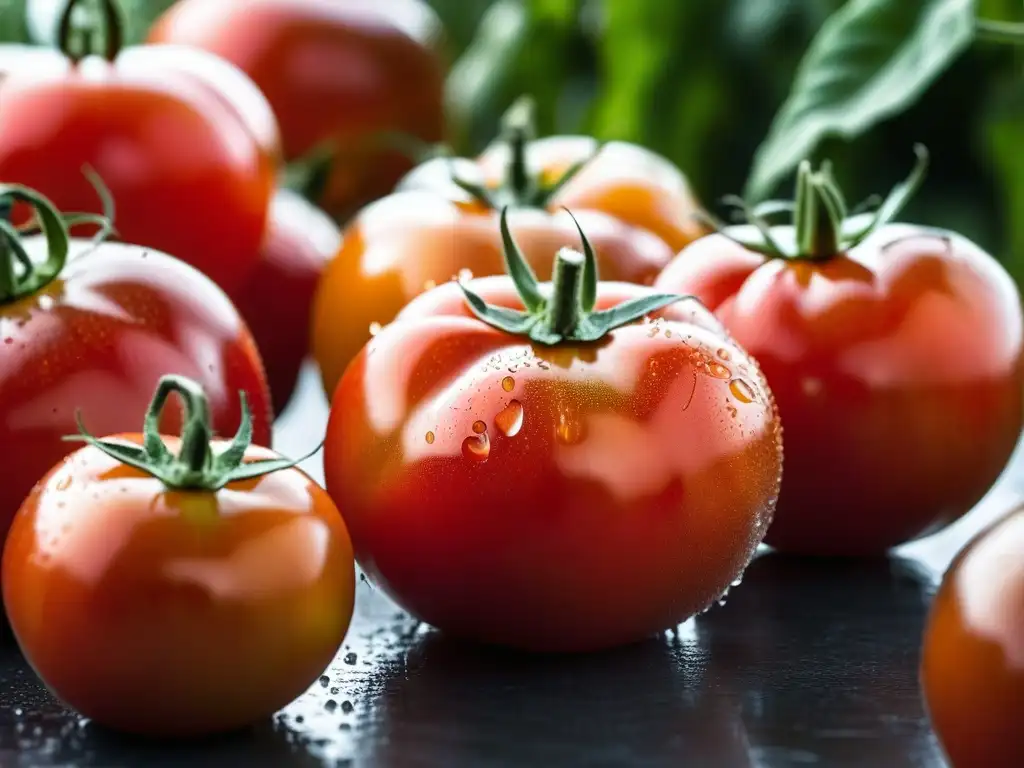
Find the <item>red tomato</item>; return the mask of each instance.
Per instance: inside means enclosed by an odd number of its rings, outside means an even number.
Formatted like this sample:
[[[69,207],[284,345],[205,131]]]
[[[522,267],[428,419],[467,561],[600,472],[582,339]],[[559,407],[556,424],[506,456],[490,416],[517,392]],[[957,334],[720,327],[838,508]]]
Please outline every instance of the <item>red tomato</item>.
[[[663,319],[639,325],[636,302],[613,301],[628,293],[652,311],[668,303],[649,289],[600,284],[595,312],[571,297],[584,295],[570,273],[579,268],[579,255],[561,251],[557,261],[555,287],[538,289],[550,297],[535,307],[527,338],[489,323],[524,323],[524,317],[499,308],[487,309],[489,321],[420,311],[431,303],[444,314],[447,301],[429,296],[375,336],[347,370],[334,396],[325,447],[326,486],[349,524],[358,560],[370,577],[411,613],[448,633],[541,652],[590,650],[631,642],[677,623],[713,603],[744,570],[770,521],[781,469],[780,432],[770,392],[747,354],[710,323]],[[602,305],[623,313],[609,325]],[[495,283],[481,299],[503,294]]]
[[[924,637],[921,672],[923,690],[933,726],[954,768],[1016,768],[1024,764],[1024,735],[1019,727],[1024,713],[1024,509],[1018,508],[976,537],[957,557],[945,576],[934,602]]]
[[[327,261],[340,246],[340,233],[330,218],[295,193],[282,190],[275,195],[258,264],[243,286],[231,295],[253,335],[265,366],[275,413],[281,413],[292,396],[301,366],[309,351],[310,311],[320,276]]]
[[[427,3],[417,0],[179,0],[159,19],[150,31],[149,42],[186,44],[213,52],[243,69],[266,95],[279,120],[286,159],[297,161],[330,141],[338,147],[320,204],[337,217],[345,218],[367,202],[389,191],[411,164],[401,154],[376,152],[371,145],[383,132],[401,132],[431,143],[442,140],[444,129],[443,91],[444,69],[436,47],[441,23]]]
[[[765,541],[780,550],[821,555],[873,554],[938,529],[963,515],[985,494],[1004,467],[1019,436],[1024,416],[1024,359],[1021,354],[1024,331],[1019,294],[1006,272],[976,245],[953,233],[884,222],[863,240],[849,236],[858,220],[820,221],[802,234],[789,227],[772,228],[781,243],[822,243],[820,252],[770,258],[730,239],[751,237],[750,227],[710,236],[685,249],[657,280],[657,288],[696,295],[723,321],[733,338],[757,359],[775,394],[786,431],[786,473],[776,517]]]
[[[89,165],[103,180],[117,204],[117,234],[123,240],[163,251],[194,265],[223,287],[237,286],[255,262],[264,227],[276,172],[278,146],[277,129],[266,101],[242,73],[211,55],[181,48],[146,46],[104,52],[109,58],[92,55],[75,62],[59,51],[0,47],[0,69],[5,75],[0,86],[0,178],[37,188],[65,210],[98,210],[95,193],[79,171]]]
[[[173,453],[190,444],[184,455],[212,462],[227,484],[222,487],[202,479],[177,482],[162,478],[173,471],[165,460],[157,477],[142,467],[153,458],[143,434],[122,435],[101,442],[146,447],[139,467],[123,464],[111,450],[92,443],[58,463],[32,491],[15,518],[3,555],[3,598],[12,629],[29,663],[56,696],[100,725],[146,736],[193,736],[234,729],[269,716],[302,693],[328,665],[341,644],[351,617],[355,583],[351,545],[342,521],[327,494],[298,469],[265,467],[261,476],[236,479],[217,463],[230,444],[222,440],[190,442],[191,419],[181,440],[145,434]],[[271,450],[242,445],[233,468],[252,469],[252,462],[279,459]],[[191,468],[190,460],[168,458],[174,470]],[[184,407],[195,418],[194,401]]]
[[[23,295],[0,285],[0,451],[4,452],[7,470],[0,492],[0,536],[5,534],[16,511],[36,480],[68,451],[62,437],[76,431],[75,413],[78,408],[89,426],[105,434],[133,429],[140,421],[158,377],[171,371],[196,378],[209,393],[215,428],[223,432],[236,430],[240,419],[238,391],[246,391],[254,413],[254,438],[258,444],[270,444],[272,415],[261,363],[251,336],[225,294],[196,270],[159,252],[130,245],[71,240],[71,258],[49,282]],[[23,238],[21,242],[37,265],[54,256],[42,235]],[[171,431],[181,422],[176,411],[167,411],[162,426]],[[0,249],[0,274],[13,259],[6,249]]]

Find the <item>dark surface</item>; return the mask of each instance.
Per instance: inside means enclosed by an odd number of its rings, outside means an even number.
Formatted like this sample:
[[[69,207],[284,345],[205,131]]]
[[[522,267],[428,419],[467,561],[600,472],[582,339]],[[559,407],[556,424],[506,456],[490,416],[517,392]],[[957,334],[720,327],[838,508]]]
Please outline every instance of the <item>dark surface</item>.
[[[188,747],[126,740],[84,723],[51,699],[7,639],[0,653],[0,766],[124,766],[307,766],[344,765],[389,768],[531,768],[599,766],[751,768],[802,766],[891,768],[945,765],[922,708],[917,682],[919,642],[927,607],[942,570],[963,541],[1016,498],[1024,463],[1018,457],[1002,483],[969,518],[948,531],[881,561],[851,563],[805,561],[767,554],[757,558],[725,603],[662,637],[608,654],[559,658],[522,656],[458,644],[411,620],[365,584],[360,584],[357,614],[346,643],[324,678],[273,720],[246,733]],[[307,370],[300,402],[281,419],[278,448],[298,453],[322,433],[323,403]]]

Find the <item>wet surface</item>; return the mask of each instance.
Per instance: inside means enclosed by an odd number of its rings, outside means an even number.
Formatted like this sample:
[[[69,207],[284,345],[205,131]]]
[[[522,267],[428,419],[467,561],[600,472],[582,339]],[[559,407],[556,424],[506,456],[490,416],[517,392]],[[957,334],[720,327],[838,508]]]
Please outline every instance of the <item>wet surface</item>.
[[[413,621],[361,581],[354,624],[334,663],[308,692],[269,722],[231,737],[185,746],[127,740],[85,723],[51,699],[6,637],[0,652],[0,766],[67,767],[204,766],[331,766],[476,768],[713,766],[717,768],[761,768],[869,766],[931,768],[945,765],[922,708],[917,682],[919,643],[926,611],[942,570],[965,539],[1008,505],[1024,484],[1024,462],[1019,457],[1007,477],[971,517],[943,534],[877,561],[853,563],[794,560],[766,553],[756,560],[726,603],[660,637],[616,652],[561,658],[523,656],[458,644]],[[307,374],[299,402],[281,421],[279,448],[296,454],[317,440],[323,405]]]

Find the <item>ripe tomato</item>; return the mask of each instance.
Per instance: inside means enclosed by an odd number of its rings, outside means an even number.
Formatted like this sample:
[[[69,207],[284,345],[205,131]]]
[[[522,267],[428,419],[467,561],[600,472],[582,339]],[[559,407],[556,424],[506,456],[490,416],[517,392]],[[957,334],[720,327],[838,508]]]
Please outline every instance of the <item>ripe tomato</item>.
[[[924,637],[921,672],[923,690],[933,726],[954,768],[976,767],[1009,768],[1024,765],[1024,737],[1019,726],[1024,713],[1024,509],[1018,508],[980,534],[961,551],[947,572],[933,604]]]
[[[539,289],[521,254],[510,250],[511,273],[521,296],[517,312],[488,304],[474,289],[469,298],[481,319],[411,313],[378,333],[346,371],[333,400],[325,449],[326,486],[347,521],[358,559],[367,574],[409,612],[444,631],[482,641],[540,651],[583,651],[632,642],[672,625],[709,606],[743,572],[770,521],[781,471],[781,436],[770,393],[753,361],[713,324],[664,319],[645,325],[633,322],[679,298],[633,286],[633,300],[593,312],[597,295],[609,305],[618,287],[597,284],[592,252],[584,239],[587,259],[567,249],[559,252],[553,286]]]
[[[1024,409],[1024,367],[1020,297],[1011,279],[993,259],[957,233],[887,223],[920,180],[926,156],[922,153],[918,173],[882,208],[879,220],[849,219],[830,175],[802,166],[796,227],[772,227],[768,232],[783,251],[796,245],[795,254],[773,254],[750,228],[725,229],[686,248],[658,279],[656,287],[697,295],[724,322],[733,338],[758,360],[776,396],[786,432],[786,476],[776,517],[765,541],[780,550],[817,555],[870,555],[941,528],[964,514],[985,494],[1004,467],[1020,434]]]
[[[259,261],[243,286],[232,293],[232,297],[254,337],[265,367],[275,413],[281,414],[292,395],[301,366],[309,352],[310,312],[317,285],[325,264],[340,246],[340,233],[329,217],[295,193],[280,189],[273,201]]]
[[[330,142],[336,150],[320,204],[335,216],[346,218],[367,202],[388,192],[411,164],[400,153],[375,151],[372,144],[383,132],[401,132],[431,143],[444,139],[444,70],[436,45],[441,23],[429,6],[421,0],[197,0],[180,0],[161,17],[150,31],[149,42],[186,44],[213,52],[243,69],[265,93],[279,120],[286,160],[298,160]]]
[[[17,514],[3,553],[3,597],[12,630],[28,661],[57,697],[103,726],[149,736],[193,736],[234,729],[271,715],[303,692],[329,664],[344,638],[352,613],[355,580],[351,545],[344,524],[327,494],[299,470],[267,449],[250,447],[243,429],[233,442],[209,439],[208,406],[196,382],[165,376],[148,416],[146,432],[96,440],[60,462],[38,483]],[[188,416],[182,438],[162,438],[155,430],[160,408],[171,390],[181,393]]]
[[[0,447],[8,467],[0,491],[0,536],[5,535],[14,514],[38,478],[67,452],[61,437],[75,431],[75,409],[81,408],[90,425],[106,434],[129,430],[140,421],[156,380],[167,372],[186,374],[198,380],[209,393],[215,428],[223,431],[236,430],[241,418],[237,393],[245,390],[255,415],[254,441],[268,446],[271,439],[271,411],[260,359],[248,331],[226,296],[209,280],[189,266],[158,252],[131,245],[68,239],[56,213],[45,199],[33,201],[49,222],[46,234],[13,239],[0,232],[0,340]],[[16,265],[11,249],[23,247],[36,265],[6,286],[2,278]],[[25,198],[18,188],[2,185],[0,199]],[[177,413],[168,410],[162,426],[171,431],[181,422]],[[64,264],[64,251],[70,245],[70,259]]]
[[[72,56],[74,31],[65,23],[64,51],[0,48],[0,71],[5,75],[0,86],[0,178],[37,188],[66,210],[97,210],[95,194],[79,171],[86,164],[100,175],[116,202],[118,236],[125,241],[158,249],[194,265],[223,287],[237,286],[255,262],[275,179],[278,148],[277,131],[268,105],[253,84],[237,69],[204,52],[149,46],[118,50],[117,14],[109,12],[105,22],[114,42],[100,55]],[[68,5],[65,18],[85,8],[76,0]]]
[[[545,279],[550,278],[554,254],[559,247],[575,244],[576,230],[570,218],[559,207],[571,206],[595,245],[603,275],[612,280],[650,284],[678,249],[704,232],[693,216],[698,207],[682,174],[665,160],[631,144],[612,143],[600,149],[592,138],[558,137],[529,142],[533,130],[527,105],[522,101],[506,116],[505,144],[490,148],[479,161],[436,159],[420,166],[402,182],[398,192],[367,207],[347,229],[341,250],[325,271],[314,310],[313,349],[328,393],[332,392],[348,363],[370,338],[370,328],[389,323],[411,298],[465,270],[476,276],[501,274],[503,262],[496,209],[510,202],[517,208],[511,216],[512,228],[533,268]],[[453,172],[463,185],[475,190],[476,199],[453,181]],[[503,179],[498,168],[507,168]]]

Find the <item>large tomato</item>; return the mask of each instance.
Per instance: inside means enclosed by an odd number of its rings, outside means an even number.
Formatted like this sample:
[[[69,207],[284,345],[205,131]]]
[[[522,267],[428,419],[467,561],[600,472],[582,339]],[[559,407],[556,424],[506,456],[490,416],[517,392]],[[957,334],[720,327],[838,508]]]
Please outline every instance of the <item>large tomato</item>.
[[[295,193],[280,189],[274,197],[258,263],[243,285],[230,294],[246,322],[258,346],[265,368],[275,412],[280,415],[292,396],[301,366],[309,352],[310,313],[317,286],[325,264],[340,246],[340,233],[329,217]]]
[[[346,519],[359,561],[369,577],[414,615],[452,634],[529,650],[570,651],[597,649],[637,640],[677,623],[712,604],[744,570],[770,521],[781,474],[781,436],[772,398],[754,362],[698,306],[676,321],[670,311],[647,325],[635,321],[680,297],[657,295],[650,288],[597,284],[593,259],[565,249],[558,255],[553,286],[537,286],[521,255],[512,257],[521,313],[488,303],[472,283],[470,299],[479,318],[445,314],[446,300],[436,301],[437,316],[417,308],[376,335],[347,370],[333,398],[325,451],[326,486]],[[507,287],[491,282],[487,294],[507,297]]]
[[[239,390],[247,393],[254,415],[254,438],[258,444],[269,445],[271,437],[271,408],[261,363],[252,338],[229,300],[214,284],[191,267],[159,252],[132,245],[76,240],[68,242],[67,231],[49,202],[24,189],[0,185],[0,199],[34,202],[47,234],[14,238],[7,224],[0,236],[0,450],[5,458],[5,480],[0,486],[0,536],[5,534],[12,518],[34,483],[68,451],[62,437],[76,431],[76,409],[93,429],[108,434],[131,430],[139,423],[156,382],[165,373],[181,373],[196,379],[208,391],[214,427],[223,433],[235,430],[240,423]],[[162,426],[174,430],[181,421],[176,410],[167,410]],[[12,254],[22,247],[34,263],[27,271]]]
[[[76,0],[68,4],[61,38],[65,52],[38,48],[0,48],[0,179],[26,184],[49,196],[64,210],[98,210],[95,194],[79,170],[88,165],[102,178],[117,204],[117,235],[125,241],[161,250],[194,265],[224,287],[237,286],[254,263],[262,237],[276,172],[278,148],[277,130],[269,106],[252,83],[239,70],[209,54],[183,48],[148,46],[119,49],[118,18],[108,0],[106,19],[93,19],[91,34],[105,26],[110,44],[85,56],[75,49],[71,16],[86,4]]]
[[[921,672],[923,690],[933,726],[954,768],[1015,768],[1024,764],[1024,736],[1019,725],[1024,717],[1024,509],[1017,509],[985,530],[964,548],[947,571],[933,604],[924,637]]]
[[[3,598],[13,633],[32,667],[60,699],[101,725],[146,736],[199,735],[238,728],[271,715],[306,690],[327,667],[342,642],[351,617],[355,582],[351,545],[342,520],[327,494],[298,469],[265,448],[250,447],[243,429],[234,441],[210,440],[208,405],[198,384],[178,377],[162,378],[143,433],[96,440],[57,464],[36,486],[16,516],[3,555]],[[168,394],[180,392],[188,415],[181,439],[160,437],[155,425]]]
[[[831,176],[802,166],[795,227],[762,227],[774,246],[752,227],[726,229],[685,249],[655,283],[660,289],[695,294],[720,317],[735,340],[757,359],[776,396],[786,432],[786,475],[775,520],[765,541],[782,550],[804,553],[853,555],[877,553],[940,528],[964,514],[985,494],[1006,464],[1020,433],[1024,408],[1024,367],[1020,297],[1011,279],[993,259],[964,237],[947,231],[887,223],[922,177],[925,156],[922,152],[918,173],[880,209],[881,217],[848,218]]]
[[[467,271],[475,276],[501,274],[503,267],[497,209],[511,203],[516,209],[511,216],[512,228],[530,263],[542,278],[550,279],[554,252],[577,241],[573,222],[560,208],[571,207],[593,241],[603,275],[610,280],[650,284],[676,251],[705,232],[694,216],[698,206],[683,175],[665,160],[637,146],[614,142],[601,148],[589,137],[552,137],[532,142],[532,122],[527,102],[519,102],[505,119],[504,138],[475,161],[438,158],[419,166],[402,183],[398,192],[367,207],[348,228],[341,250],[325,271],[314,310],[313,352],[320,365],[326,391],[330,394],[348,364],[370,337],[370,328],[389,323],[404,305],[422,291]]]
[[[319,203],[338,218],[346,218],[362,205],[388,192],[411,164],[401,153],[376,150],[372,144],[388,132],[406,134],[432,144],[444,138],[444,69],[437,50],[441,28],[437,16],[422,0],[180,0],[161,17],[150,31],[149,42],[186,44],[208,50],[237,65],[254,80],[269,100],[279,121],[286,160],[302,159],[328,143],[333,152],[330,170]]]

